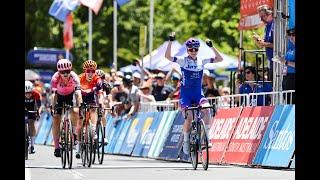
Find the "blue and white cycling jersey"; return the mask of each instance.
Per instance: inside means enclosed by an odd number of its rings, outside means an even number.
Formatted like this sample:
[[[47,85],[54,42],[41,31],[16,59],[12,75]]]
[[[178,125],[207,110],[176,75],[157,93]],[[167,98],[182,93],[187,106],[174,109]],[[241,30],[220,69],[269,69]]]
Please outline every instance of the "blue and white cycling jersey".
[[[195,61],[189,56],[182,58],[173,57],[173,62],[177,62],[180,66],[182,75],[180,93],[180,99],[181,107],[191,106],[194,103],[200,103],[204,100],[205,100],[202,90],[202,80],[204,65],[208,63],[213,63],[214,59],[213,58],[207,59],[202,59],[198,57]]]

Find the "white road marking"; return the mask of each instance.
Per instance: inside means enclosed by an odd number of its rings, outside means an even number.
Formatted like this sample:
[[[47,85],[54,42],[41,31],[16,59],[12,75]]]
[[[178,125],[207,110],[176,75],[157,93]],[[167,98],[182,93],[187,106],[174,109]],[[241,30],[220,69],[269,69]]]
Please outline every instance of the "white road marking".
[[[29,168],[25,168],[25,180],[31,180],[31,172]]]
[[[84,179],[85,176],[82,174],[72,169],[69,171],[68,172],[72,173],[74,179]]]

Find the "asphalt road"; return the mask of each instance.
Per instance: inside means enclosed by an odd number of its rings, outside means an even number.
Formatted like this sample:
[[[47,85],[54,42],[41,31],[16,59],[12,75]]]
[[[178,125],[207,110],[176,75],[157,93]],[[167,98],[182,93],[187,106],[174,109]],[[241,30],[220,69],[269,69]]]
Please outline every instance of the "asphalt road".
[[[193,170],[191,164],[187,163],[165,161],[146,158],[112,155],[105,155],[103,165],[95,164],[90,167],[82,167],[81,160],[74,157],[72,169],[62,169],[61,164],[61,159],[53,156],[53,146],[39,146],[35,146],[36,154],[29,155],[29,159],[25,161],[25,180],[79,180],[83,179],[88,180],[108,180],[106,179],[127,180],[131,179],[138,180],[167,180],[171,179],[178,180],[193,180],[198,179],[205,180],[209,179],[222,180],[275,180],[291,180],[295,179],[295,170],[280,170],[270,169],[254,168],[234,166],[210,165],[208,170],[204,171],[200,163],[197,170]]]

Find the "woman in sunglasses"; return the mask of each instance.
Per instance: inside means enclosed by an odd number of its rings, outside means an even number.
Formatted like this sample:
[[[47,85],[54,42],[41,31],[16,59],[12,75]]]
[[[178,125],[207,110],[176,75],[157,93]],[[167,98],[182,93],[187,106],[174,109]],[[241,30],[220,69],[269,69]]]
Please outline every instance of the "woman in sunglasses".
[[[80,81],[78,75],[72,71],[72,66],[71,62],[67,59],[60,59],[57,63],[57,71],[52,77],[51,82],[52,92],[53,92],[52,96],[53,100],[51,105],[53,112],[53,125],[52,129],[54,144],[54,155],[57,157],[61,157],[59,143],[59,134],[62,109],[57,107],[62,107],[63,103],[73,106],[73,95],[76,94],[76,103],[78,107],[82,101],[80,89]],[[75,129],[79,118],[78,114],[78,108],[74,108],[71,112],[71,120],[73,128]]]
[[[90,105],[94,105],[101,104],[103,105],[102,101],[103,98],[102,93],[103,95],[102,86],[102,81],[100,77],[96,74],[97,65],[95,61],[91,60],[88,60],[83,63],[83,73],[79,75],[81,91],[82,95],[83,102]],[[92,108],[90,109],[90,113],[92,128],[92,132],[94,136],[94,139],[98,138],[97,137],[95,128],[96,130],[97,114],[97,110],[96,108]],[[77,143],[76,152],[76,158],[80,158],[80,149],[78,144]],[[79,127],[77,130],[78,135],[80,135],[80,129],[82,125],[79,120],[78,128]],[[80,118],[83,118],[82,115],[84,113],[80,113]]]
[[[165,56],[168,60],[170,60],[179,64],[181,69],[182,75],[181,81],[180,96],[180,108],[185,109],[186,107],[190,107],[194,104],[204,106],[208,106],[210,105],[208,101],[204,96],[202,90],[202,80],[204,65],[208,63],[219,62],[223,60],[222,56],[220,54],[217,49],[213,47],[211,40],[207,40],[206,43],[214,52],[216,56],[215,58],[204,59],[197,56],[200,45],[200,43],[197,39],[193,38],[188,39],[185,44],[187,50],[188,56],[182,58],[172,57],[171,54],[171,47],[172,43],[175,39],[175,33],[173,32],[170,36],[170,40],[166,51]],[[184,137],[183,150],[185,154],[189,154],[189,135],[191,127],[192,113],[188,113],[187,119],[184,123],[183,130]],[[203,109],[202,112],[205,115],[204,120],[208,133],[211,125],[210,116],[210,109]],[[211,145],[209,143],[209,148]]]

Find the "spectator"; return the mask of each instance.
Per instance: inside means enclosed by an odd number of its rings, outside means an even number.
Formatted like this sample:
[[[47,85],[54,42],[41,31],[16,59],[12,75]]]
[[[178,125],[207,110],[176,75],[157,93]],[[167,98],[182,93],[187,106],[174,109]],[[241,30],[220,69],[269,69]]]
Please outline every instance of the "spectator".
[[[138,87],[140,86],[141,80],[141,74],[138,72],[134,72],[132,76],[133,76],[133,84]]]
[[[155,76],[156,82],[156,83],[153,87],[152,95],[154,96],[156,101],[162,101],[166,100],[169,96],[169,95],[173,90],[173,88],[168,85],[165,84],[165,79],[164,81],[165,75],[165,74],[161,72]]]
[[[274,29],[273,16],[273,12],[272,8],[267,5],[262,5],[257,8],[257,10],[258,12],[262,22],[265,23],[265,34],[263,39],[259,36],[256,34],[253,35],[253,37],[260,48],[265,48],[266,52],[266,56],[268,61],[268,66],[269,70],[268,71],[268,75],[269,81],[272,81],[273,79],[273,60],[272,62],[273,54],[273,35]]]
[[[144,82],[142,86],[139,88],[140,90],[138,93],[138,94],[140,97],[140,102],[156,102],[155,98],[151,93],[151,89],[152,89],[149,83],[145,82]]]
[[[259,84],[255,82],[256,77],[255,79],[256,72],[255,68],[251,66],[247,66],[245,69],[245,79],[246,81],[240,85],[239,89],[239,93],[242,94],[257,93],[261,92],[265,92],[262,85]],[[267,103],[267,99],[264,100],[262,95],[260,95],[256,97],[256,96],[252,98],[250,104],[254,106],[258,105],[259,106],[268,104]]]
[[[115,81],[112,89],[111,92],[112,97],[111,106],[114,104],[119,103],[123,103],[118,105],[115,108],[115,113],[113,113],[113,116],[117,116],[116,117],[120,115],[124,109],[124,105],[123,104],[128,98],[128,94],[129,94],[128,90],[124,88],[123,83],[120,81]]]
[[[127,118],[131,118],[131,116],[133,116],[138,112],[139,106],[139,101],[140,99],[138,94],[137,94],[139,90],[137,86],[133,85],[133,79],[131,75],[126,75],[123,79],[124,86],[128,89],[128,100],[131,106],[130,108],[131,108],[127,115],[126,116]]]
[[[215,97],[220,96],[220,94],[217,88],[216,89],[215,81],[215,77],[216,77],[214,73],[211,72],[209,75],[207,75],[206,81],[206,85],[203,89],[204,96],[207,97]]]

